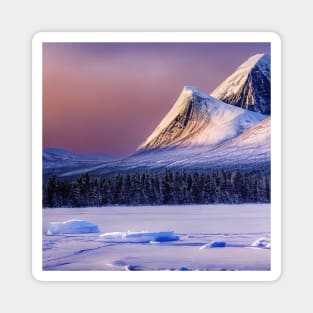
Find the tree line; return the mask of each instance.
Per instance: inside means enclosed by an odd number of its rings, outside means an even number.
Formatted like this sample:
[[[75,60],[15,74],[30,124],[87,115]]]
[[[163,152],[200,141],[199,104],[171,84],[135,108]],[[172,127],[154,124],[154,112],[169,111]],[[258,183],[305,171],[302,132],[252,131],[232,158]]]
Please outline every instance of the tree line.
[[[270,173],[260,171],[248,173],[243,173],[240,169],[228,170],[219,169],[208,172],[192,172],[168,170],[160,173],[147,172],[135,173],[122,173],[100,177],[92,177],[87,173],[77,178],[66,179],[58,177],[54,175],[48,177],[43,186],[43,207],[75,207],[98,206],[121,205],[154,205],[177,204],[195,204],[226,203],[235,204],[239,203],[260,202],[265,203],[270,202],[271,193],[270,178]]]

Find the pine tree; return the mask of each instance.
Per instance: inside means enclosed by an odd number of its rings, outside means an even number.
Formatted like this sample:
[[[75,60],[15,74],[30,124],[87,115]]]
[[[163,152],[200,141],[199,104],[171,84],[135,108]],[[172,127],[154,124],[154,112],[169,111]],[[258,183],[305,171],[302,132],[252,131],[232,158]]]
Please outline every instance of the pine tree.
[[[241,169],[237,168],[228,170],[222,169],[213,169],[206,172],[202,171],[184,171],[168,169],[162,172],[157,173],[148,171],[142,172],[109,174],[100,178],[92,177],[87,173],[75,179],[69,179],[57,178],[54,174],[47,178],[46,182],[43,186],[43,205],[49,207],[72,206],[76,207],[89,206],[99,206],[116,204],[120,205],[163,204],[208,203],[232,203],[255,202],[270,202],[271,192],[271,182],[270,173],[266,167],[259,170],[241,172]]]

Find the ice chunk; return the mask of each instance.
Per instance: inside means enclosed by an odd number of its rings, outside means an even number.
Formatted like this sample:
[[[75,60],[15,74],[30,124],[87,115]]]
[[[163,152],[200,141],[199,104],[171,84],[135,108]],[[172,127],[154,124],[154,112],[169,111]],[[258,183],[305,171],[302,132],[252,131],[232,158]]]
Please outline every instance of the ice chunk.
[[[226,246],[226,242],[224,241],[213,241],[200,247],[200,250],[204,249],[213,248],[221,248]]]
[[[174,233],[173,231],[159,232],[147,232],[144,231],[140,232],[128,232],[126,235],[126,240],[132,242],[148,242],[152,241],[159,242],[171,241],[178,240],[179,236],[175,234]]]
[[[258,239],[249,246],[253,247],[269,249],[271,248],[271,242],[269,238],[266,237],[262,237]]]
[[[179,236],[174,233],[174,231],[158,232],[146,232],[148,231],[133,232],[127,231],[129,232],[114,232],[101,234],[99,237],[99,241],[100,240],[111,242],[130,242],[139,243],[158,242],[162,242],[178,240],[180,239]]]
[[[126,233],[124,232],[111,232],[107,233],[104,233],[100,235],[99,236],[99,240],[113,242],[122,242],[124,239]]]
[[[87,221],[81,220],[66,220],[68,221],[60,222],[51,222],[48,229],[47,234],[48,235],[70,234],[75,234],[94,233],[99,233],[100,231],[98,225],[95,224]]]
[[[130,242],[137,242],[141,243],[153,241],[158,241],[156,238],[156,234],[158,233],[148,232],[143,231],[141,232],[127,232],[125,236],[125,241]]]

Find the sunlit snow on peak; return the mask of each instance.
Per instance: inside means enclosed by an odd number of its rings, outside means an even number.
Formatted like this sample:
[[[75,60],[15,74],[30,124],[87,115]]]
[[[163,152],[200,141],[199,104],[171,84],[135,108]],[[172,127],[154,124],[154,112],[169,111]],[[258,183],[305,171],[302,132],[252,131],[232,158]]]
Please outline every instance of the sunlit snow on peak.
[[[173,107],[160,123],[154,131],[138,149],[139,150],[161,148],[173,146],[180,147],[217,144],[239,135],[246,129],[251,127],[265,118],[262,114],[256,113],[232,106],[210,96],[201,91],[195,87],[185,86]]]

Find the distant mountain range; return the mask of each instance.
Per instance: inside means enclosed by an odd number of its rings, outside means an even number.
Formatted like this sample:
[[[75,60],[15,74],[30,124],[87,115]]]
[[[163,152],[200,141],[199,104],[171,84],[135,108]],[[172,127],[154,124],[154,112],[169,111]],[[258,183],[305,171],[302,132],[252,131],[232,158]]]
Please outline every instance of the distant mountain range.
[[[54,174],[56,175],[60,175],[66,172],[76,169],[81,169],[87,167],[93,167],[96,165],[102,164],[109,161],[113,161],[111,156],[101,153],[96,152],[94,153],[84,153],[80,154],[61,148],[52,148],[44,147],[42,156],[43,166],[43,177],[46,178],[50,175]]]
[[[44,169],[63,164],[62,171],[58,171],[59,175],[63,177],[75,176],[87,173],[98,176],[113,173],[171,169],[202,170],[235,166],[250,167],[266,164],[269,169],[270,159],[270,135],[271,131],[270,122],[271,103],[270,96],[270,55],[256,54],[245,62],[209,95],[191,86],[184,87],[175,104],[151,134],[137,149],[134,154],[123,159],[115,160],[104,154],[77,154],[61,149],[44,149],[43,154]]]
[[[68,150],[66,150],[62,148],[44,148],[43,151],[43,160],[46,165],[49,162],[56,162],[77,161],[99,161],[97,160],[106,161],[114,159],[110,156],[106,154],[98,152],[86,153],[80,153],[82,154],[72,152]]]

